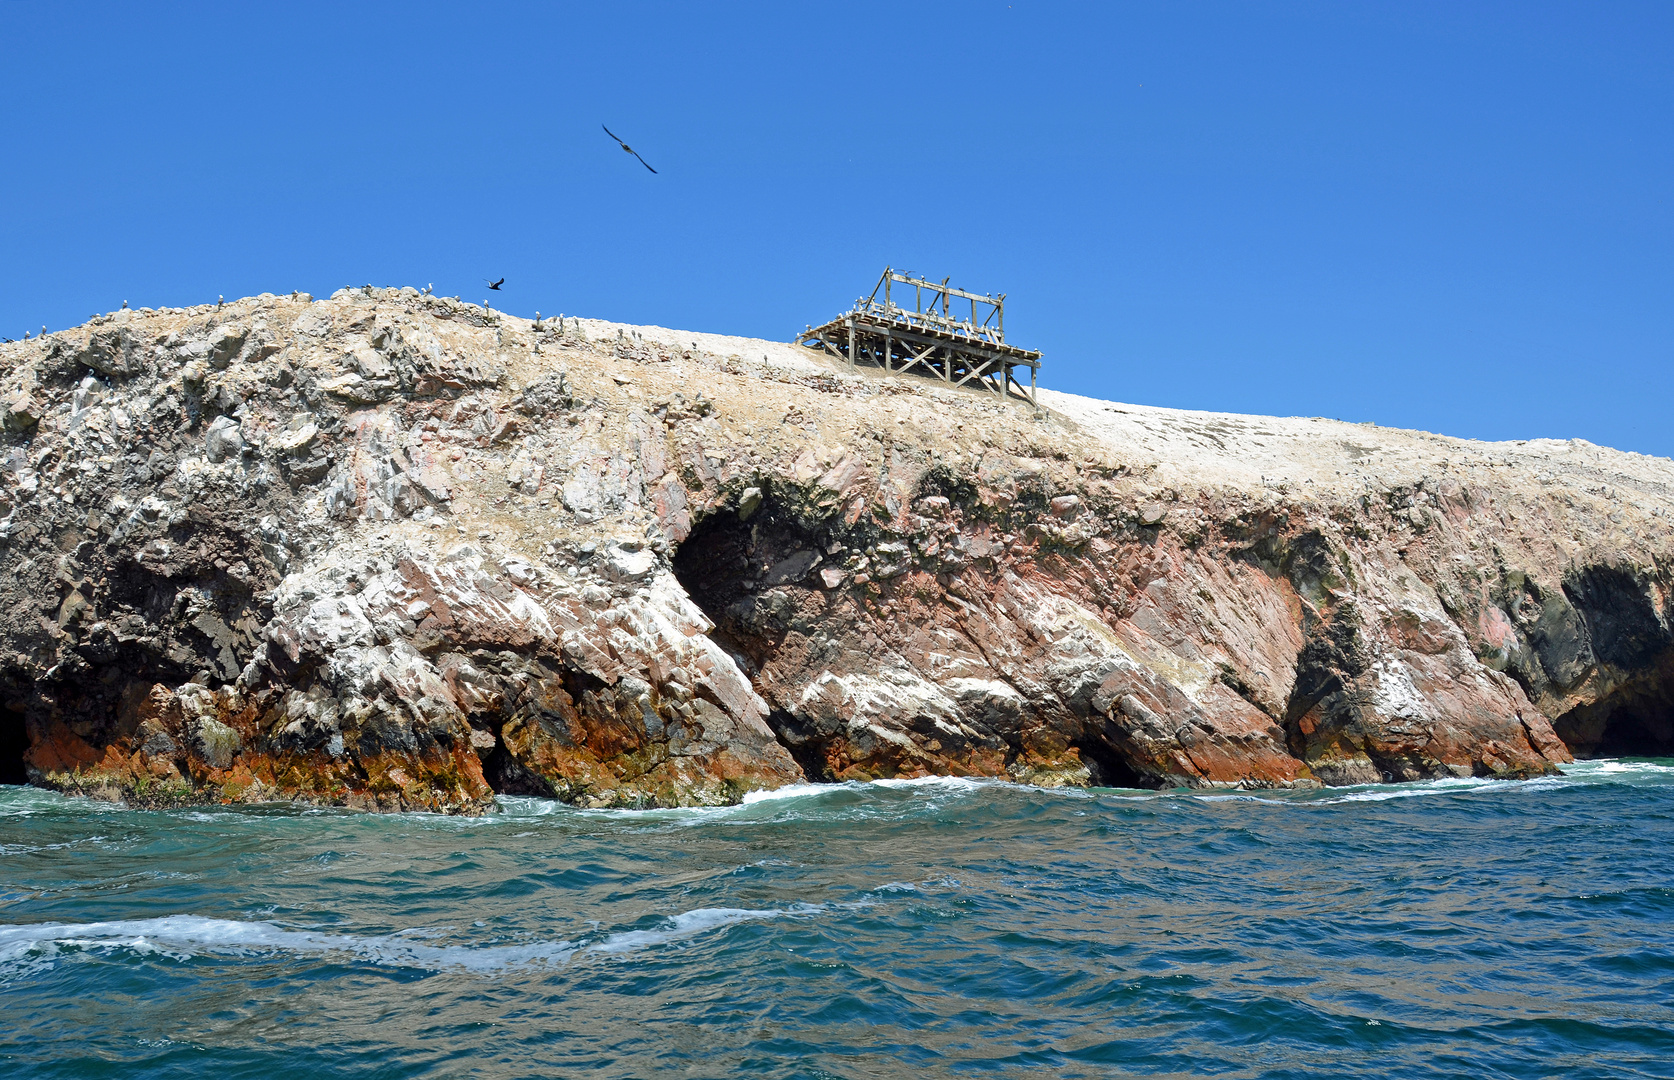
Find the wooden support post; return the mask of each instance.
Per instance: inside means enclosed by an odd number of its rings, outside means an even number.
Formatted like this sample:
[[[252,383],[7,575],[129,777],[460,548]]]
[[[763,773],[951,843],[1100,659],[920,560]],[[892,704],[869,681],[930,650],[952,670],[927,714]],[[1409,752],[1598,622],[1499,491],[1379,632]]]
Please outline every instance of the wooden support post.
[[[892,364],[891,351],[892,339],[889,331],[886,327],[884,334],[884,351],[883,355],[884,363],[884,367],[886,372],[892,371]]]
[[[856,334],[854,321],[852,318],[847,320],[848,336],[848,354],[847,358],[850,369],[854,369],[856,365]]]

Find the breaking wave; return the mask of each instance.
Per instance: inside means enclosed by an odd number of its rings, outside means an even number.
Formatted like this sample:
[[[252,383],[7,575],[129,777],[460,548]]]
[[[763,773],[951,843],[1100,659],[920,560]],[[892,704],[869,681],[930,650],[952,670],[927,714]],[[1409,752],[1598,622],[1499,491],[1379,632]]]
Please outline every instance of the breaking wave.
[[[123,952],[184,962],[201,956],[246,957],[284,955],[332,957],[386,967],[495,974],[522,967],[563,964],[584,954],[624,954],[661,946],[743,922],[818,914],[822,906],[799,905],[788,909],[700,908],[657,919],[650,928],[612,932],[592,940],[535,941],[500,945],[433,944],[445,931],[421,927],[383,935],[357,935],[288,928],[269,922],[226,919],[181,914],[144,919],[81,923],[49,923],[0,926],[0,967],[31,959],[45,959],[66,951]]]
[[[580,809],[555,800],[523,796],[498,796],[498,815],[506,820],[568,814],[683,821],[722,820],[752,811],[789,809],[776,804],[836,804],[847,807],[873,793],[922,794],[926,796],[974,796],[986,791],[1010,791],[1031,799],[1064,800],[1109,799],[1136,802],[1187,799],[1202,803],[1241,802],[1308,807],[1417,798],[1492,793],[1530,793],[1605,783],[1674,783],[1674,763],[1658,760],[1606,760],[1579,761],[1562,767],[1562,775],[1523,780],[1460,777],[1401,783],[1289,789],[1134,789],[1040,788],[999,779],[938,776],[815,784],[806,783],[747,793],[740,804],[710,807],[639,809]]]

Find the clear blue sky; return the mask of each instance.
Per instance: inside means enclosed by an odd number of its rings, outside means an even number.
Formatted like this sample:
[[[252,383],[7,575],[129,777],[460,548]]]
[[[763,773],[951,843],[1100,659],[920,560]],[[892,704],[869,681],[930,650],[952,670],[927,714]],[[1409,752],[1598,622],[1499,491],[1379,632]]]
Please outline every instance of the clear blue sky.
[[[181,305],[265,291],[326,294],[348,283],[414,284],[481,300],[484,277],[506,277],[503,306],[780,339],[838,312],[891,264],[983,291],[1007,291],[1010,338],[1045,352],[1045,385],[1117,400],[1206,409],[1340,417],[1482,438],[1575,437],[1666,456],[1674,446],[1674,3],[1435,3],[913,4],[74,5],[0,1],[0,335],[72,324],[119,305]],[[652,176],[607,140],[603,121],[660,170]]]

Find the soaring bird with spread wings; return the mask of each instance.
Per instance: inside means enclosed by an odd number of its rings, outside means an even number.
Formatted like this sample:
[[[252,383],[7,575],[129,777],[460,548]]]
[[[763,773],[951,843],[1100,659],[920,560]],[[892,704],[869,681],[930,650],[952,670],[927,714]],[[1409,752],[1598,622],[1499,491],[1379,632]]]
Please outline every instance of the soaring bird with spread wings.
[[[608,127],[601,124],[607,135],[619,144],[623,150],[633,155],[650,171],[654,174],[658,171],[653,168],[635,151],[618,137],[609,131]]]

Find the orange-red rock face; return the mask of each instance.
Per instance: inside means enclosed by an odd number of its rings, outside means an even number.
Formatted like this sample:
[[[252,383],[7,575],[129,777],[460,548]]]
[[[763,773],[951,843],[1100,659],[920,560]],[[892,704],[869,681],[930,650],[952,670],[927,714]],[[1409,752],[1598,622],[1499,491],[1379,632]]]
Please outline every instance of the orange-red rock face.
[[[1469,638],[1434,600],[1349,585],[1378,577],[1382,552],[1339,534],[1328,517],[1295,530],[1276,517],[1239,515],[1212,501],[1173,513],[1213,523],[1183,535],[1167,527],[1126,526],[1126,536],[1102,522],[1091,538],[1074,532],[1082,514],[1032,520],[1009,509],[1016,500],[977,494],[966,504],[931,496],[906,521],[904,552],[886,541],[863,550],[854,530],[810,531],[768,506],[755,526],[730,525],[718,514],[675,561],[694,596],[720,622],[719,637],[743,656],[758,688],[776,709],[777,727],[806,770],[825,779],[958,772],[1048,783],[1229,784],[1358,783],[1452,775],[1533,775],[1550,770],[1571,755],[1515,680],[1481,663]],[[788,585],[747,568],[791,561],[797,551],[831,552],[846,583],[831,587],[814,573]],[[880,546],[895,564],[877,565]]]
[[[791,346],[589,323],[533,324],[406,291],[361,289],[323,302],[259,298],[217,309],[131,313],[1,353],[6,433],[0,591],[0,755],[35,782],[143,803],[286,798],[375,809],[483,810],[496,792],[538,794],[596,806],[717,804],[790,782],[950,773],[1041,784],[1276,785],[1540,774],[1578,754],[1669,751],[1674,687],[1668,463],[1577,444],[1477,444],[1330,422],[1180,413],[1047,395],[1048,412],[919,379],[848,371]]]

